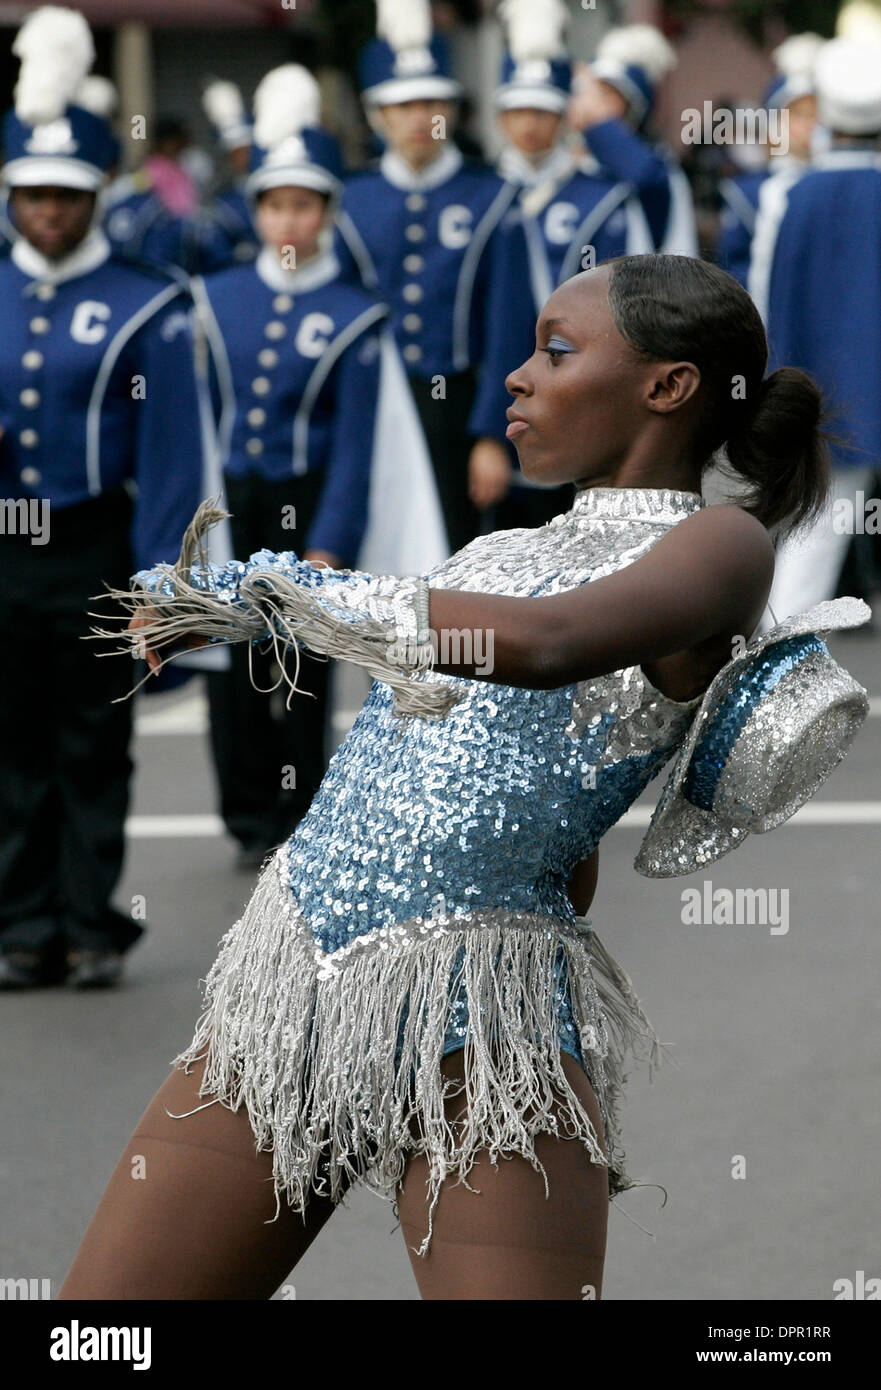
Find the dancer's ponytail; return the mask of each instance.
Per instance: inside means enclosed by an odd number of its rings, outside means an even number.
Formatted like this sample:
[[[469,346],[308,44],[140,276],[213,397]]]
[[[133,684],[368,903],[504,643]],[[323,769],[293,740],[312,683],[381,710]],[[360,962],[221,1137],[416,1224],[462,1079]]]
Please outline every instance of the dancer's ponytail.
[[[620,332],[642,356],[655,360],[686,360],[700,370],[704,400],[693,448],[705,468],[717,457],[722,472],[738,483],[736,501],[781,536],[809,522],[822,512],[829,490],[830,470],[826,436],[821,427],[822,401],[817,385],[803,372],[787,366],[764,378],[769,348],[759,312],[743,287],[719,267],[691,257],[663,255],[623,257],[610,263],[609,304]]]
[[[749,485],[740,503],[768,528],[779,527],[788,532],[814,519],[823,508],[829,484],[829,463],[825,437],[821,429],[822,400],[814,381],[799,369],[784,367],[774,372],[760,383],[754,409],[742,428],[732,431],[724,444],[729,470]]]

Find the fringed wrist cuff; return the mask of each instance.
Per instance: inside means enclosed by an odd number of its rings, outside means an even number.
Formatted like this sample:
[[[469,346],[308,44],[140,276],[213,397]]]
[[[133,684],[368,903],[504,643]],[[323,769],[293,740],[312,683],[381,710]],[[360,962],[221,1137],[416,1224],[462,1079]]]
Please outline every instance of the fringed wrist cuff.
[[[429,588],[424,578],[366,577],[289,561],[283,569],[267,554],[266,566],[237,564],[219,569],[206,564],[201,542],[204,532],[225,514],[209,503],[202,503],[188,528],[175,566],[160,566],[133,576],[134,589],[107,591],[130,613],[141,612],[150,617],[150,627],[131,633],[131,644],[147,641],[154,651],[192,634],[214,642],[258,641],[269,637],[275,645],[279,668],[292,693],[298,688],[286,673],[283,647],[294,647],[299,674],[299,645],[313,652],[350,661],[393,688],[395,713],[442,719],[461,696],[445,681],[421,679],[436,659],[428,627]],[[223,587],[215,582],[220,574],[235,578],[235,586]],[[93,628],[94,637],[120,634]],[[202,562],[198,573],[192,569],[196,553]],[[129,641],[119,650],[132,651]]]

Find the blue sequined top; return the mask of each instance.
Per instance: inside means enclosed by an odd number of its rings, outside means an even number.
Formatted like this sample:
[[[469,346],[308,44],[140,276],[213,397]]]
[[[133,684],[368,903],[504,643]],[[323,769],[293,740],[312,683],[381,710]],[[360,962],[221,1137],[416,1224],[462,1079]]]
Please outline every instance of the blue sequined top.
[[[392,711],[392,690],[376,680],[348,736],[333,756],[319,792],[287,845],[289,884],[314,936],[318,955],[332,957],[378,929],[394,926],[419,931],[436,916],[500,921],[500,914],[528,913],[571,922],[577,917],[565,887],[576,863],[589,855],[680,745],[699,700],[677,703],[658,692],[637,667],[554,690],[530,690],[431,672],[430,679],[466,685],[465,696],[442,721],[400,717]],[[665,489],[596,488],[579,492],[571,510],[538,529],[517,529],[479,537],[427,575],[431,587],[537,597],[566,590],[613,572],[643,556],[674,525],[705,504],[698,494]],[[581,1060],[561,954],[558,1005],[561,1047]],[[443,1046],[446,1053],[462,1045],[464,1019],[460,1000]]]

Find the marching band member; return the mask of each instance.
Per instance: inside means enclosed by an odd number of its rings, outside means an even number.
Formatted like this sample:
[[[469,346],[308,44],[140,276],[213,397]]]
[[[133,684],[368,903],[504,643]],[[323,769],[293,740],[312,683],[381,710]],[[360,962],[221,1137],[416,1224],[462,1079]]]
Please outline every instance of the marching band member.
[[[319,127],[320,92],[314,78],[300,65],[287,64],[268,73],[256,89],[253,164],[245,189],[262,245],[256,261],[193,282],[218,387],[218,452],[231,515],[233,553],[246,556],[265,544],[301,551],[314,562],[336,568],[351,566],[366,552],[396,568],[420,567],[448,554],[425,446],[394,341],[383,329],[389,309],[362,288],[342,281],[331,230],[343,178],[337,142]],[[268,849],[289,834],[306,812],[326,770],[325,733],[330,669],[326,661],[309,659],[300,663],[297,688],[310,694],[276,716],[268,698],[250,683],[256,665],[263,693],[275,678],[271,654],[233,649],[231,669],[208,674],[212,742],[225,825],[240,845],[239,866],[258,867]]]
[[[230,81],[214,80],[206,85],[202,95],[203,110],[216,131],[226,166],[227,180],[215,194],[211,205],[207,231],[211,251],[203,253],[203,269],[208,270],[255,259],[260,247],[260,240],[254,225],[251,207],[245,189],[248,174],[253,133],[239,88]]]
[[[799,535],[790,537],[780,549],[769,605],[777,621],[834,596],[851,538],[862,525],[864,501],[881,458],[881,406],[877,386],[881,373],[881,257],[877,230],[881,222],[881,42],[839,38],[825,44],[816,62],[818,118],[831,133],[832,144],[796,182],[787,182],[773,200],[775,180],[769,180],[761,198],[749,289],[765,319],[773,360],[790,362],[813,374],[824,390],[829,405],[832,434],[832,510]],[[850,525],[839,519],[849,512]]]
[[[669,149],[652,141],[648,132],[658,84],[677,64],[676,53],[657,28],[649,24],[634,24],[611,30],[601,39],[594,61],[575,76],[576,93],[570,106],[570,119],[583,133],[588,150],[596,165],[616,179],[630,182],[639,190],[656,251],[697,256],[698,246],[691,188]]]
[[[153,129],[152,151],[140,168],[116,178],[105,194],[104,229],[115,251],[129,259],[164,266],[173,265],[190,272],[199,268],[199,242],[196,225],[200,196],[192,177],[183,166],[180,158],[190,142],[186,127],[176,117],[160,117]]]
[[[816,100],[813,84],[813,69],[824,40],[814,33],[792,35],[771,54],[777,70],[764,95],[762,105],[770,113],[777,113],[785,125],[783,138],[768,139],[768,163],[764,168],[748,170],[720,181],[719,192],[723,202],[715,260],[743,285],[747,286],[752,245],[761,190],[767,178],[772,175],[795,179],[809,166],[816,118]]]
[[[0,263],[4,332],[0,340],[0,490],[24,524],[0,538],[0,634],[7,668],[16,674],[0,686],[0,985],[18,988],[54,979],[60,953],[74,986],[112,985],[120,976],[122,954],[141,936],[144,927],[109,904],[122,870],[130,774],[131,704],[123,698],[129,686],[80,639],[87,633],[90,599],[157,551],[173,557],[200,489],[202,450],[188,296],[183,280],[118,262],[100,225],[99,194],[118,149],[107,122],[71,101],[93,58],[92,36],[81,14],[47,6],[25,20],[13,47],[22,62],[13,111],[4,118],[4,178],[17,235],[9,257]]]
[[[362,95],[372,124],[388,145],[377,167],[356,175],[347,183],[341,205],[339,254],[347,271],[378,291],[391,308],[392,322],[429,444],[451,548],[455,551],[479,534],[483,511],[505,494],[510,482],[510,462],[494,440],[488,454],[474,443],[467,423],[474,403],[477,369],[483,358],[492,237],[518,189],[482,164],[466,160],[449,138],[459,86],[448,74],[447,54],[438,36],[432,37],[429,0],[378,0],[378,34],[361,57]]]
[[[489,438],[505,434],[504,412],[511,400],[503,385],[507,375],[532,352],[535,320],[546,300],[558,285],[588,265],[584,258],[589,248],[591,265],[620,255],[651,252],[653,243],[634,185],[608,173],[572,149],[567,139],[566,111],[571,90],[571,65],[562,39],[570,14],[562,0],[551,0],[539,7],[530,0],[504,0],[498,11],[507,26],[508,44],[495,103],[505,143],[498,165],[499,173],[521,185],[517,200],[504,220],[493,268],[485,363],[471,424],[476,434]],[[546,488],[526,480],[516,464],[510,492],[496,508],[496,524],[502,528],[541,524],[572,504],[571,486]],[[523,295],[522,286],[530,286],[531,295]]]

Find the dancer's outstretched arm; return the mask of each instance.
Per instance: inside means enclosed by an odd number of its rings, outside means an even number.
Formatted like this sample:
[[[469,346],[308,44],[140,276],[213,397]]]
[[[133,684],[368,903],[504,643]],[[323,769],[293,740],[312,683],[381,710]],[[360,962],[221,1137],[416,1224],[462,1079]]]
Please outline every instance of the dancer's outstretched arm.
[[[701,509],[667,532],[646,556],[610,575],[556,595],[536,598],[520,598],[437,589],[430,592],[430,624],[433,632],[460,629],[492,633],[492,662],[446,661],[442,644],[434,670],[529,688],[552,689],[684,651],[727,631],[750,637],[763,612],[774,573],[774,547],[766,528],[738,506],[722,505]],[[488,649],[485,641],[470,646],[481,654]]]
[[[717,506],[700,510],[667,532],[647,555],[611,575],[557,595],[527,598],[430,588],[424,580],[323,569],[300,560],[292,553],[258,552],[247,561],[222,566],[181,566],[140,572],[135,592],[112,592],[124,600],[143,624],[144,654],[155,669],[163,643],[272,639],[356,662],[395,687],[399,710],[431,716],[445,714],[459,696],[448,685],[412,679],[427,667],[444,673],[534,689],[551,689],[677,653],[728,631],[750,636],[762,613],[773,576],[774,549],[763,525],[738,506]],[[445,634],[482,633],[481,641],[444,641]]]

